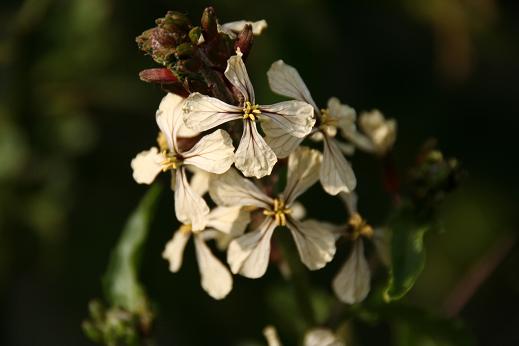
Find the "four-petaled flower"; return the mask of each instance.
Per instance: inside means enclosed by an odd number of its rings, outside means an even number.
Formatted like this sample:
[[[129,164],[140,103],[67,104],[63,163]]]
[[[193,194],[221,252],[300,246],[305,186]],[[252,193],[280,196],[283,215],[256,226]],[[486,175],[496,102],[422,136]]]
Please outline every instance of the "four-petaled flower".
[[[293,217],[291,213],[296,198],[304,192],[318,180],[320,162],[322,158],[320,152],[308,148],[300,147],[290,155],[288,162],[287,183],[283,193],[275,198],[266,195],[252,182],[240,176],[236,171],[231,169],[225,174],[213,177],[209,192],[212,198],[218,205],[227,206],[252,206],[260,209],[265,217],[258,228],[234,239],[229,245],[227,260],[233,273],[237,273],[250,278],[258,278],[264,274],[268,266],[270,250],[270,241],[275,229],[280,226],[287,226],[295,241],[302,262],[311,270],[316,270],[321,268],[331,261],[335,253],[335,236],[332,232],[333,226],[314,220],[300,221]]]
[[[137,183],[151,184],[160,172],[170,170],[175,173],[172,177],[172,185],[175,191],[175,210],[178,221],[192,224],[194,229],[201,229],[205,227],[206,219],[209,209],[204,199],[191,188],[188,182],[185,167],[195,166],[205,171],[218,174],[226,172],[233,163],[234,149],[230,136],[224,130],[217,130],[210,134],[203,137],[190,149],[185,151],[179,147],[177,139],[178,133],[182,128],[182,105],[185,99],[173,94],[168,94],[163,99],[156,114],[156,120],[161,132],[159,143],[160,151],[156,146],[140,153],[132,160],[133,176]]]
[[[271,105],[256,105],[254,90],[241,57],[239,50],[236,55],[229,58],[225,74],[230,83],[239,91],[243,98],[240,106],[228,104],[218,99],[197,93],[191,94],[186,100],[184,107],[184,121],[186,126],[198,132],[205,131],[230,121],[237,120],[243,121],[243,131],[240,143],[235,154],[235,166],[246,176],[259,178],[270,174],[277,160],[276,155],[257,130],[256,122],[260,121],[265,132],[270,132],[290,134],[297,138],[303,138],[310,133],[315,123],[313,115],[313,107],[304,101],[289,101],[281,102]]]

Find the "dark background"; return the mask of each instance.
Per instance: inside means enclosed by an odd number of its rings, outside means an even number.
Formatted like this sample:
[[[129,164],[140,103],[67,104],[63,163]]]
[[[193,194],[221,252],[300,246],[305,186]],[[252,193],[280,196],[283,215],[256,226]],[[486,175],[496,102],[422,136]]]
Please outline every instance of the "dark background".
[[[519,54],[519,5],[516,1],[470,0],[317,1],[305,0],[275,1],[227,1],[47,0],[2,1],[0,11],[0,345],[89,345],[79,329],[90,299],[101,295],[100,277],[126,218],[146,190],[132,180],[129,162],[136,153],[153,145],[156,132],[154,113],[163,94],[159,87],[139,82],[138,71],[156,65],[139,51],[133,39],[169,10],[186,11],[196,24],[205,6],[213,4],[221,21],[267,19],[269,27],[256,41],[247,65],[257,93],[264,103],[280,99],[269,90],[265,73],[273,61],[281,58],[299,70],[320,106],[332,95],[359,110],[378,108],[398,121],[399,131],[394,157],[403,172],[427,137],[436,137],[446,155],[459,158],[468,174],[463,184],[442,208],[446,233],[427,236],[427,267],[405,304],[426,308],[442,316],[449,308],[449,297],[468,272],[482,273],[489,266],[489,274],[483,281],[461,310],[460,317],[481,345],[518,345],[519,253],[516,243],[518,206],[517,161]],[[175,226],[171,193],[163,193],[144,257],[143,280],[160,313],[156,332],[160,345],[236,344],[237,339],[262,342],[261,328],[276,321],[274,290],[284,283],[274,267],[260,280],[235,279],[235,288],[226,300],[216,302],[202,291],[191,245],[185,255],[185,264],[180,273],[172,275],[160,255]],[[374,225],[383,222],[390,202],[382,191],[380,164],[372,157],[360,153],[352,159],[359,182],[360,208]],[[345,217],[337,201],[328,197],[309,215],[341,222]],[[336,260],[321,273],[311,275],[313,281],[329,291],[329,279],[340,264]],[[384,327],[380,333],[364,333],[361,344],[387,343]],[[493,257],[503,257],[494,270]],[[315,187],[306,200],[321,192]]]

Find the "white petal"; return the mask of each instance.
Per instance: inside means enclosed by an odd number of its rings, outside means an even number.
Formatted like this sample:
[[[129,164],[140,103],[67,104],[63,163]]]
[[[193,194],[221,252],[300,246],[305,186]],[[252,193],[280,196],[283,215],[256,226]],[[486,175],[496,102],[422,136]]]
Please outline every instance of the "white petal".
[[[222,124],[226,122],[242,118],[242,108],[228,104],[215,98],[203,95],[199,93],[193,93],[185,100],[183,107],[183,119],[186,126],[191,129],[198,132],[202,132]]]
[[[182,264],[183,253],[185,248],[185,246],[190,237],[191,232],[184,232],[179,229],[174,234],[171,240],[168,241],[162,254],[163,258],[169,261],[169,270],[172,272],[177,272],[180,268]]]
[[[349,193],[341,192],[340,191],[339,196],[346,206],[350,215],[352,215],[359,212],[358,211],[357,205],[358,203],[358,197],[356,193],[354,192]]]
[[[245,119],[243,132],[241,140],[235,154],[235,165],[245,176],[250,177],[254,176],[259,179],[264,176],[271,174],[273,168],[277,161],[276,155],[258,132],[255,123]]]
[[[280,340],[276,330],[275,327],[269,325],[263,329],[263,334],[267,341],[268,346],[282,346],[282,344]]]
[[[234,160],[234,148],[232,144],[232,140],[226,131],[219,129],[210,134],[203,137],[187,152],[182,153],[185,165],[193,165],[208,172],[219,174],[226,172],[230,167]]]
[[[200,236],[194,236],[197,260],[201,276],[201,283],[202,287],[209,295],[215,299],[223,299],[231,291],[233,282],[232,277],[229,271],[212,253]]]
[[[315,124],[314,111],[313,107],[308,103],[301,101],[285,101],[270,105],[261,105],[259,108],[261,112],[261,116],[268,117],[271,122],[270,127],[276,126],[295,137],[302,138],[309,134]]]
[[[206,218],[209,213],[209,208],[203,198],[198,195],[192,190],[187,181],[186,175],[183,167],[182,167],[176,171],[175,209],[176,215],[178,220],[185,224],[191,224],[194,231],[195,230],[203,230],[207,222]]]
[[[211,177],[211,173],[205,171],[196,167],[192,165],[187,167],[193,174],[191,178],[190,184],[192,189],[197,195],[202,196],[208,192],[209,188],[209,184]]]
[[[302,222],[289,218],[287,225],[290,230],[295,242],[302,262],[311,270],[317,270],[322,268],[333,259],[336,250],[335,241],[335,237],[333,233],[335,227],[330,224],[313,220],[309,220]]]
[[[355,124],[356,120],[356,111],[352,108],[346,104],[342,104],[338,98],[334,97],[329,99],[327,106],[329,114],[338,121],[338,127],[344,132],[350,132],[355,130],[356,128]]]
[[[236,87],[244,97],[245,101],[249,101],[253,104],[255,104],[255,98],[254,91],[245,66],[242,59],[242,54],[238,51],[236,55],[230,57],[227,62],[227,67],[224,73],[226,77],[232,85]]]
[[[263,20],[252,22],[253,21],[240,20],[222,24],[220,27],[220,32],[228,33],[229,32],[236,33],[240,33],[244,29],[245,25],[252,25],[252,31],[254,35],[260,35],[263,30],[267,28],[267,21]]]
[[[335,195],[342,191],[346,192],[350,192],[354,190],[356,186],[356,178],[350,165],[345,158],[336,144],[334,138],[325,138],[324,145],[323,161],[321,166],[320,177],[323,188],[329,195]]]
[[[285,158],[291,154],[300,144],[305,138],[301,138],[295,137],[288,133],[283,129],[278,127],[276,123],[267,118],[264,118],[261,123],[262,128],[265,134],[265,141],[270,148],[271,148],[278,158]]]
[[[258,278],[264,275],[268,266],[270,254],[270,242],[273,232],[276,227],[275,221],[269,217],[264,220],[257,230],[245,234],[233,240],[229,245],[227,256],[227,260],[233,273],[238,273],[249,278]]]
[[[319,110],[311,96],[309,91],[298,72],[295,68],[287,64],[282,60],[278,60],[271,65],[271,67],[267,73],[269,84],[272,91],[276,93],[287,97],[306,102],[313,106],[316,111]]]
[[[233,207],[216,207],[209,213],[208,218],[207,227],[211,227],[219,231],[236,236],[243,234],[244,231],[250,221],[250,213],[245,211],[239,206]]]
[[[178,95],[172,93],[168,93],[161,101],[158,109],[156,112],[156,121],[162,133],[164,134],[168,144],[170,151],[174,151],[174,145],[173,134],[174,124],[178,120],[174,118],[182,115],[182,114],[174,111],[178,109],[181,110],[182,103],[184,100],[184,98]]]
[[[263,192],[251,181],[243,177],[235,170],[232,168],[224,174],[220,175],[212,175],[210,183],[209,192],[211,197],[216,204],[222,206],[254,206],[262,208],[269,208],[273,201],[272,199]]]
[[[287,179],[287,183],[283,194],[288,204],[292,203],[299,196],[315,183],[319,178],[319,174],[322,155],[316,150],[311,149],[307,147],[300,147],[290,155],[288,162]]]
[[[364,250],[363,241],[360,239],[354,243],[351,254],[346,262],[334,279],[332,285],[335,293],[340,300],[346,303],[351,304],[358,303],[365,299],[370,289],[370,280],[371,276],[369,267],[364,254]]]
[[[133,170],[133,177],[136,182],[140,184],[151,184],[159,173],[161,172],[162,168],[161,162],[164,160],[163,156],[158,151],[157,147],[153,147],[147,151],[143,151],[136,156],[131,162],[131,166]]]
[[[331,330],[324,328],[314,328],[305,333],[303,344],[303,346],[345,346],[346,344],[337,338],[337,337]]]
[[[392,119],[386,120],[381,112],[377,110],[361,114],[359,121],[360,126],[362,130],[371,140],[377,153],[383,154],[393,146],[396,139],[396,134],[397,126],[396,121]]]

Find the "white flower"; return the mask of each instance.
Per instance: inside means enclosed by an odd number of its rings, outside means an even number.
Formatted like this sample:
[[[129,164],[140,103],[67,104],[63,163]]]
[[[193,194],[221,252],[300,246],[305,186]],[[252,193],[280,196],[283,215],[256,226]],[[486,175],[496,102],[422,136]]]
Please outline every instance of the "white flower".
[[[186,100],[184,107],[184,119],[186,126],[198,132],[204,131],[233,120],[241,120],[244,127],[241,140],[235,154],[235,166],[246,176],[259,178],[270,174],[277,160],[276,155],[268,145],[258,131],[256,125],[256,120],[260,121],[264,130],[275,131],[286,133],[290,133],[297,138],[302,138],[309,134],[315,122],[312,106],[302,101],[287,101],[265,106],[256,104],[254,91],[238,49],[237,55],[229,58],[225,75],[228,80],[240,93],[243,97],[243,106],[237,106],[228,104],[218,99],[197,93],[191,94]]]
[[[328,109],[321,110],[317,107],[306,85],[295,68],[286,64],[281,60],[274,62],[267,73],[270,86],[273,91],[281,95],[304,101],[312,105],[319,120],[319,132],[324,143],[323,162],[321,166],[320,177],[321,183],[325,191],[332,195],[336,195],[340,192],[352,192],[356,186],[356,178],[350,165],[346,160],[341,150],[343,146],[335,138],[338,128],[345,131],[355,126],[356,112],[347,105],[341,104],[337,98],[331,98],[328,102]],[[303,139],[295,137],[289,133],[284,133],[264,127],[267,142],[279,157],[284,157],[300,144]]]
[[[154,146],[150,150],[139,153],[132,161],[133,176],[136,182],[146,184],[151,184],[157,175],[162,171],[174,171],[172,178],[172,185],[175,191],[175,210],[178,220],[184,223],[192,223],[194,228],[201,229],[205,226],[205,216],[210,212],[205,200],[190,187],[184,166],[195,166],[205,171],[220,174],[228,170],[233,163],[234,149],[230,136],[224,130],[218,130],[200,139],[191,149],[184,151],[180,149],[177,142],[178,132],[182,127],[182,110],[183,98],[173,94],[168,94],[162,101],[156,114],[156,120],[163,137],[159,142],[160,150]],[[170,102],[176,102],[176,106],[172,107]]]
[[[377,154],[382,155],[392,148],[396,139],[397,125],[395,119],[390,119],[386,120],[381,112],[377,110],[374,110],[369,112],[365,112],[360,115],[359,122],[359,126],[369,139],[372,145],[370,149]]]
[[[253,35],[260,35],[268,26],[266,20],[260,20],[255,22],[243,20],[239,21],[235,21],[223,24],[217,27],[219,32],[224,33],[228,35],[232,38],[235,38],[237,33],[238,34],[243,30],[246,25],[252,25],[252,31]]]
[[[233,232],[238,233],[243,232],[250,220],[249,214],[245,212],[239,207],[217,207],[210,212],[206,217],[205,223],[208,228],[196,229],[190,224],[183,224],[174,234],[171,240],[167,243],[162,255],[164,259],[169,260],[169,269],[173,272],[177,272],[180,268],[182,264],[182,259],[185,246],[191,235],[193,234],[197,260],[201,277],[201,286],[210,296],[216,299],[222,299],[232,290],[232,277],[229,271],[212,253],[206,243],[207,240],[212,238],[215,233],[222,233],[227,234]]]
[[[291,154],[288,161],[287,183],[283,193],[275,198],[269,197],[250,181],[240,176],[236,171],[230,170],[225,174],[214,177],[209,190],[211,197],[218,205],[231,206],[253,206],[263,211],[265,218],[258,228],[235,239],[229,245],[227,259],[233,273],[237,273],[250,278],[257,278],[263,276],[268,266],[270,250],[270,240],[275,229],[279,226],[286,226],[290,231],[296,244],[302,262],[311,270],[316,270],[321,268],[331,261],[335,253],[335,237],[332,232],[330,225],[313,220],[300,221],[292,217],[292,207],[296,199],[318,180],[320,162],[322,158],[320,152],[302,147]]]

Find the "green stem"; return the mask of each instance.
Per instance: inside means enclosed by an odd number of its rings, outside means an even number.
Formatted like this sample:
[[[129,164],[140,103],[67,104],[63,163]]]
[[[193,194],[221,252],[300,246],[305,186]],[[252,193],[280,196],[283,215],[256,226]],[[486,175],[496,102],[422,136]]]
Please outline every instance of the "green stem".
[[[311,297],[310,283],[308,278],[306,269],[300,260],[299,256],[287,229],[285,229],[278,232],[277,243],[282,253],[284,259],[288,265],[290,272],[290,277],[295,293],[295,297],[297,304],[306,323],[308,328],[316,325],[315,313]]]

